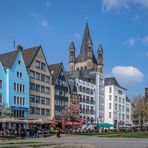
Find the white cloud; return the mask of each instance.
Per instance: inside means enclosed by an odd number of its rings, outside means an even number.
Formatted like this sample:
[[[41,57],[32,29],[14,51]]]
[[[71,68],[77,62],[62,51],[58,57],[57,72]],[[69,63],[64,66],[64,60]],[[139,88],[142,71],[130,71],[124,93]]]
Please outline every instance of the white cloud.
[[[128,0],[102,0],[102,4],[103,10],[107,10],[108,11],[112,9],[124,8],[128,8],[129,7],[128,2]]]
[[[143,7],[148,8],[148,0],[102,0],[102,5],[103,11],[106,10],[108,11],[112,9],[126,8],[126,9],[131,7],[133,5],[139,6],[140,5]]]
[[[81,37],[79,33],[75,33],[74,36],[76,39],[80,39]]]
[[[142,72],[138,69],[136,67],[130,66],[117,66],[113,68],[112,71],[113,76],[119,80],[119,82],[120,82],[125,85],[129,85],[137,82],[142,82],[144,76]]]
[[[131,37],[127,40],[122,42],[122,44],[126,45],[126,44],[131,46],[135,45],[135,44],[139,39]]]
[[[49,24],[48,25],[48,20],[46,19],[42,19],[41,24],[44,28],[48,28]]]

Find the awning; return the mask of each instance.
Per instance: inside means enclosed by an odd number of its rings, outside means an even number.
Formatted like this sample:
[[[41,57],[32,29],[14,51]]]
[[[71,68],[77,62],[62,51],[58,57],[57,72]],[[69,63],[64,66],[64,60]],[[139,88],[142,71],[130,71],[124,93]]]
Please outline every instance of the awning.
[[[28,121],[26,120],[20,120],[12,118],[2,118],[4,119],[0,119],[0,123],[28,123]]]
[[[97,123],[96,126],[97,128],[101,127],[104,128],[108,128],[113,127],[113,125],[108,123]]]

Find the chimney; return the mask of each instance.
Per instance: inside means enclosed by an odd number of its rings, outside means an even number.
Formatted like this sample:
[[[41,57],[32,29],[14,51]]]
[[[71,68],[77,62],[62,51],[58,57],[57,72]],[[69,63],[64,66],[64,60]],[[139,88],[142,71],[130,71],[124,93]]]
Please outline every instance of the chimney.
[[[21,51],[22,52],[23,51],[23,47],[21,45],[17,45],[17,51]]]

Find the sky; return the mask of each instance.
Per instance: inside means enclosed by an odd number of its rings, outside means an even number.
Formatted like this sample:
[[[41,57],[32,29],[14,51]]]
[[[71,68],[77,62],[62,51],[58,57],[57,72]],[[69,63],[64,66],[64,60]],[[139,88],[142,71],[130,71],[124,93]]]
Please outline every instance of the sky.
[[[93,49],[96,56],[97,56],[97,50],[100,44],[102,44],[104,51],[104,75],[107,77],[115,76],[121,86],[127,88],[127,93],[129,97],[137,95],[144,95],[144,88],[148,86],[148,65],[148,0],[0,0],[0,53],[3,53],[14,50],[14,41],[26,48],[42,45],[46,58],[49,64],[64,62],[65,70],[68,70],[69,58],[69,46],[71,41],[74,42],[76,49],[76,54],[78,56],[86,23],[86,19],[88,19],[90,33],[93,43]]]

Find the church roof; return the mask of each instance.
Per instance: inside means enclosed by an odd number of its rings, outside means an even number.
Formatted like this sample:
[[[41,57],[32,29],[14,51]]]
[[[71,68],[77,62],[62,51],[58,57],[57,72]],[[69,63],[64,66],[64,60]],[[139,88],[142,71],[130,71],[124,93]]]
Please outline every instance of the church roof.
[[[91,39],[88,25],[88,22],[86,22],[86,24],[85,28],[82,42],[79,56],[76,58],[76,62],[82,62],[87,60],[88,45],[89,43],[89,45],[93,45],[92,39]],[[97,64],[97,61],[95,57],[93,51],[92,54],[92,58],[93,62]]]
[[[2,64],[4,68],[11,68],[12,67],[14,63],[16,58],[19,51],[15,50],[16,51],[13,51],[6,53],[0,55],[0,61]]]

